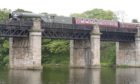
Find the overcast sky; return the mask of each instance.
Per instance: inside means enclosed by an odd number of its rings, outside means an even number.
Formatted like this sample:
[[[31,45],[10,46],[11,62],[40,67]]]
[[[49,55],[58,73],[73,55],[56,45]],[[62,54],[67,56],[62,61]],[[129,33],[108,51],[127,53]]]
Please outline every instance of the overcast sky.
[[[110,10],[114,12],[121,17],[123,17],[125,22],[129,22],[134,18],[138,19],[140,22],[140,0],[0,0],[0,8],[7,8],[13,10],[19,8],[31,11],[37,13],[45,12],[50,13],[54,13],[58,15],[61,15],[68,16],[72,13],[81,13],[87,10],[90,10],[96,8],[100,8],[106,10]]]

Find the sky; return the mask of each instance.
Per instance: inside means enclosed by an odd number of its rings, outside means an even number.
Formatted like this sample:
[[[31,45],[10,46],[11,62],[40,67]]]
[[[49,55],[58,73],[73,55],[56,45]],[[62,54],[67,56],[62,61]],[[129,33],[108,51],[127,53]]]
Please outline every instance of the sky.
[[[139,22],[140,20],[140,0],[0,0],[0,9],[4,8],[11,9],[13,11],[18,8],[34,12],[35,13],[40,13],[45,12],[59,15],[68,16],[73,13],[81,13],[85,11],[95,9],[93,8],[98,8],[106,10],[110,10],[114,12],[116,14],[121,18],[120,21],[129,22],[133,19],[138,19]]]

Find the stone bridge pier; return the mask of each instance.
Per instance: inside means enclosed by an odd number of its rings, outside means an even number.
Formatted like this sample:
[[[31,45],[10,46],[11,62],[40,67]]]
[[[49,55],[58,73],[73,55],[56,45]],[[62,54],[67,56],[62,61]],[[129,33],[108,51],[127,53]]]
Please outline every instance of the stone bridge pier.
[[[119,66],[125,66],[136,67],[140,67],[140,25],[137,29],[138,31],[136,35],[135,36],[135,41],[133,42],[116,42],[116,65]]]
[[[27,38],[10,38],[9,40],[9,44],[10,48],[9,49],[9,56],[10,68],[13,69],[40,69],[42,68],[41,63],[41,36],[42,38],[41,31],[41,24],[39,19],[35,19],[33,22],[33,25],[29,33],[29,37]]]
[[[86,40],[71,40],[70,43],[70,67],[81,68],[100,68],[100,33],[99,26],[96,24],[95,24],[93,29],[90,34],[91,34],[90,37],[90,39]]]

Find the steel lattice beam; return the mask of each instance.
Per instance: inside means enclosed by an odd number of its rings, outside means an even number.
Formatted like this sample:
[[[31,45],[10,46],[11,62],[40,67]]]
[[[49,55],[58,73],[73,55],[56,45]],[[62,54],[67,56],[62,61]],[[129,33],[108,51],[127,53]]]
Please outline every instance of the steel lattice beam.
[[[58,39],[89,39],[90,37],[90,31],[92,30],[92,26],[82,25],[67,24],[53,23],[46,23],[42,22],[42,31],[43,29],[42,34],[43,38]],[[0,25],[0,36],[3,37],[28,37],[29,35],[29,30],[31,29],[32,25],[32,21],[26,21],[22,20],[20,21],[14,21],[2,23]],[[117,28],[111,28],[107,27],[109,28],[100,28],[101,34],[102,32],[101,39],[101,40],[106,41],[134,41],[135,39],[135,33],[138,31],[135,29]]]

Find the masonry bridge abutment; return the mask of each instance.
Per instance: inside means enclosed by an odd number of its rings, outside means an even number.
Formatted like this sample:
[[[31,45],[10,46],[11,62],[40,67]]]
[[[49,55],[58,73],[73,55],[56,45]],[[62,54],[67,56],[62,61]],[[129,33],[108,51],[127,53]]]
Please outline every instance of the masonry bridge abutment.
[[[10,68],[13,69],[42,69],[41,62],[41,39],[42,37],[41,32],[41,28],[40,21],[41,20],[38,19],[34,20],[33,25],[29,33],[29,37],[25,38],[16,38],[14,37],[9,39],[9,44],[10,48],[9,49],[9,54],[10,60],[9,58],[10,64]]]
[[[101,35],[100,31],[99,26],[95,24],[92,31],[91,31],[90,35],[90,39],[86,40],[71,40],[70,43],[70,67],[83,68],[100,68],[100,35]]]
[[[131,42],[116,42],[116,65],[119,66],[125,66],[136,67],[140,67],[140,26],[138,26],[136,35],[135,36],[135,41]]]

